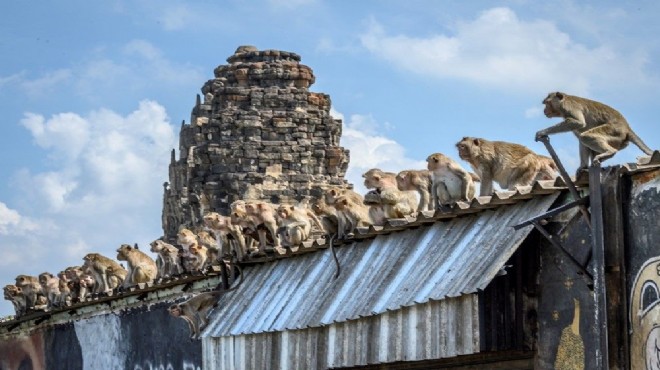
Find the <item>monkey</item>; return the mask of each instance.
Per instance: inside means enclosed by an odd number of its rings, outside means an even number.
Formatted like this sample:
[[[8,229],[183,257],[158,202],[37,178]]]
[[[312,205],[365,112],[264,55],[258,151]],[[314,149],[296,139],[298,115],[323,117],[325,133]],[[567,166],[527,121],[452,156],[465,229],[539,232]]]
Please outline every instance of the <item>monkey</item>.
[[[115,274],[119,271],[124,269],[119,263],[98,253],[89,253],[83,258],[84,262],[83,270],[87,270],[89,274],[95,279],[95,285],[93,293],[106,293],[112,290],[112,289],[108,281],[107,267],[112,266]]]
[[[379,169],[375,168],[368,171],[361,176],[365,179],[364,184],[367,189],[375,189],[380,197],[380,202],[383,207],[386,218],[401,218],[411,214],[417,209],[418,203],[414,192],[408,191],[400,191],[397,186],[396,178],[396,174],[388,172],[384,172]]]
[[[322,230],[324,230],[327,240],[328,238],[329,247],[336,265],[335,279],[338,277],[341,271],[341,267],[334,248],[334,240],[338,237],[339,223],[339,218],[344,217],[343,214],[339,213],[333,205],[329,205],[324,198],[319,198],[314,201],[311,206],[312,211],[317,215],[322,225]]]
[[[213,291],[209,292],[201,293],[181,303],[171,305],[168,309],[169,314],[174,317],[178,317],[184,320],[188,324],[191,334],[191,339],[196,339],[200,336],[200,331],[208,322],[207,316],[210,310],[216,306],[220,295],[224,293],[224,291]]]
[[[377,190],[371,190],[365,194],[363,204],[365,204],[368,208],[369,217],[373,225],[380,226],[384,225],[387,219],[385,212],[385,209],[383,205],[379,194]]]
[[[123,289],[137,284],[152,282],[157,277],[157,267],[155,261],[146,254],[138,249],[127,244],[122,244],[117,250],[117,260],[122,261],[127,261],[128,273],[122,284]]]
[[[79,301],[83,302],[87,301],[87,296],[95,292],[96,288],[98,285],[92,274],[87,273],[83,273],[78,280],[80,290],[79,293]],[[120,286],[121,282],[118,282],[116,278],[116,273],[113,266],[109,266],[106,268],[106,272],[108,283],[108,291],[112,291],[116,288]],[[120,269],[124,272],[126,270]]]
[[[431,173],[426,170],[405,170],[399,172],[396,176],[396,181],[398,190],[403,191],[417,191],[419,195],[420,200],[417,208],[417,212],[435,209],[435,203],[431,202],[431,188],[432,182]]]
[[[182,273],[182,268],[179,256],[179,249],[174,246],[159,239],[157,239],[150,243],[150,251],[156,253],[157,255],[156,263],[158,271],[157,278],[171,277]]]
[[[276,213],[272,204],[261,201],[248,201],[238,200],[231,204],[232,213],[231,218],[232,222],[242,226],[245,231],[257,231],[259,242],[259,248],[257,254],[261,255],[265,255],[265,250],[267,242],[267,232],[269,232],[276,250],[281,253],[285,253],[285,250],[281,248],[279,239],[277,233],[277,228]]]
[[[108,277],[108,287],[110,290],[114,290],[118,288],[124,284],[124,280],[126,280],[126,276],[128,275],[128,271],[122,267],[123,268],[118,269],[113,266],[109,266],[105,269],[105,273]]]
[[[324,198],[325,202],[329,205],[334,205],[337,198],[341,196],[345,196],[349,197],[352,202],[357,203],[363,203],[364,199],[360,194],[350,189],[336,188],[331,188],[326,190],[324,194]]]
[[[26,310],[35,309],[37,308],[40,296],[43,296],[43,290],[39,281],[38,277],[26,275],[18,275],[15,280],[16,287],[20,288],[25,299],[26,305]]]
[[[481,181],[480,196],[487,196],[493,193],[493,181],[497,182],[502,189],[515,190],[515,186],[524,186],[531,185],[535,179],[549,177],[554,178],[554,174],[546,173],[546,171],[555,170],[556,166],[550,158],[535,153],[524,145],[499,141],[491,141],[481,138],[465,137],[456,144],[458,151],[459,157],[469,163]]]
[[[235,253],[237,260],[241,261],[245,259],[248,253],[245,238],[240,227],[232,223],[231,217],[223,216],[215,212],[208,212],[203,218],[204,223],[207,228],[211,230],[220,246],[220,254],[224,257],[233,253]],[[232,244],[230,241],[230,236]]]
[[[7,284],[3,289],[4,295],[4,299],[11,301],[14,307],[15,312],[16,316],[24,315],[27,309],[27,305],[25,296],[22,291],[22,289],[12,284]]]
[[[609,106],[599,102],[559,92],[552,92],[541,102],[545,105],[544,113],[547,118],[562,117],[563,121],[536,133],[536,141],[551,134],[572,131],[577,137],[579,141],[580,166],[577,173],[587,168],[591,159],[592,164],[597,165],[613,156],[620,150],[626,147],[630,141],[648,155],[652,155],[653,151],[644,143],[640,137],[633,132],[627,121],[620,112]]]
[[[208,256],[208,248],[205,246],[198,243],[189,246],[190,272],[203,272],[205,267],[207,266]]]
[[[48,272],[43,272],[38,277],[43,292],[47,299],[47,308],[50,309],[61,306],[60,297],[61,294],[60,289],[60,283],[59,278]]]
[[[218,242],[215,238],[209,231],[202,230],[197,233],[197,236],[199,245],[206,248],[206,261],[203,267],[204,268],[210,267],[215,262],[220,262],[220,251],[218,247]]]
[[[315,214],[309,209],[292,205],[280,205],[277,209],[277,214],[279,218],[279,226],[283,231],[283,244],[290,246],[298,245],[309,238],[312,228],[312,222],[323,232],[323,226]]]
[[[199,337],[200,331],[208,322],[208,314],[211,309],[217,306],[219,297],[223,294],[237,289],[243,283],[243,276],[239,266],[233,266],[239,269],[240,279],[236,285],[228,289],[222,289],[220,284],[214,290],[198,294],[187,300],[181,303],[171,305],[168,310],[171,316],[181,318],[188,324],[191,334],[191,339],[195,339]]]
[[[67,268],[61,272],[60,277],[61,281],[64,280],[69,289],[69,297],[68,299],[70,303],[78,302],[81,294],[80,277],[83,274],[82,267],[78,266],[72,266]]]
[[[58,286],[60,293],[58,300],[59,300],[61,306],[67,306],[73,304],[73,292],[71,288],[70,280],[67,277],[65,271],[60,271],[57,275],[59,279]]]
[[[448,205],[460,200],[469,201],[475,197],[475,187],[472,176],[455,161],[449,157],[441,153],[435,153],[426,158],[427,167],[432,177],[432,189],[431,196],[435,207]]]
[[[344,230],[337,229],[342,238],[357,227],[364,227],[372,225],[368,208],[361,203],[356,203],[347,196],[341,196],[336,199],[335,206],[338,212],[342,212],[346,220],[346,225],[344,225]]]

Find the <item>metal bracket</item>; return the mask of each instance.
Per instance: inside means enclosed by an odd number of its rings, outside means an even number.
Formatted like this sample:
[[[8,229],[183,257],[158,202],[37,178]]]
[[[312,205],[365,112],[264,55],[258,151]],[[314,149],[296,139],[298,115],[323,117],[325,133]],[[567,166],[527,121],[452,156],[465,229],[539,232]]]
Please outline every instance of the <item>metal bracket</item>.
[[[548,136],[542,136],[536,140],[541,141],[545,146],[556,165],[564,182],[567,186],[571,194],[576,201],[581,199],[576,187],[572,180],[566,171],[564,167],[551,144]],[[591,217],[589,212],[585,204],[580,205],[580,210],[586,221],[588,226],[591,228]]]
[[[586,196],[551,210],[541,215],[534,217],[519,224],[513,226],[514,230],[518,230],[529,225],[533,225],[550,243],[564,254],[579,270],[580,274],[588,278],[587,285],[591,290],[593,286],[593,276],[569,251],[564,248],[562,244],[558,241],[543,227],[542,223],[548,218],[577,206],[582,207],[589,202],[589,196]]]

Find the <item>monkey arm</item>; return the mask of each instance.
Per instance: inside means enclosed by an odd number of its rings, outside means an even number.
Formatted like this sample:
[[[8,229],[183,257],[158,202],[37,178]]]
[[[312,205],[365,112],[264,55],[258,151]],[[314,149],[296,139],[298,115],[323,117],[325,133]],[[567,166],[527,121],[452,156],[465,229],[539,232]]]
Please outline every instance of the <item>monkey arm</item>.
[[[471,180],[471,176],[469,172],[465,170],[457,164],[451,164],[448,168],[458,177],[462,180],[461,187],[461,199],[468,200],[468,196]]]
[[[561,122],[542,130],[538,131],[534,140],[539,141],[541,137],[563,132],[576,131],[580,131],[584,129],[587,125],[583,114],[580,112],[573,117],[565,117],[565,120]]]
[[[398,192],[399,191],[388,190],[382,189],[384,190],[380,193],[381,203],[384,204],[391,204],[393,205],[398,203],[400,198]]]

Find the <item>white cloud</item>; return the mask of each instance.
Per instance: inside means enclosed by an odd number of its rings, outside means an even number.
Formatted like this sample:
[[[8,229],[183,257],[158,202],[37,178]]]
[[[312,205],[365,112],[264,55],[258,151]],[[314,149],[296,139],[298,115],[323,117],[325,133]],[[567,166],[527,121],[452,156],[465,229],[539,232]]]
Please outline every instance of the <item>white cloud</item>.
[[[30,80],[22,80],[20,87],[29,95],[34,98],[37,98],[50,93],[59,85],[71,79],[73,73],[68,69],[60,69],[48,73],[36,79]]]
[[[164,29],[170,31],[174,31],[183,29],[190,25],[194,24],[194,21],[199,18],[189,7],[181,4],[173,6],[163,6],[160,13],[157,17],[158,21],[162,23]]]
[[[577,43],[566,33],[561,31],[554,23],[543,20],[522,20],[509,8],[494,8],[481,13],[475,20],[456,23],[454,35],[438,34],[423,38],[402,35],[390,36],[377,21],[372,21],[368,31],[361,36],[362,45],[369,51],[403,69],[413,73],[443,79],[460,79],[486,86],[526,92],[548,91],[560,89],[583,95],[596,85],[614,85],[624,79],[631,85],[649,83],[644,71],[648,59],[642,53],[620,54],[606,44],[590,47]]]
[[[377,132],[384,125],[379,124],[369,115],[356,115],[351,115],[349,122],[344,122],[341,145],[350,151],[350,162],[346,177],[348,181],[354,184],[356,191],[363,194],[367,191],[363,184],[362,174],[372,168],[379,168],[385,171],[398,172],[405,169],[426,169],[426,161],[406,157],[405,148],[394,140]],[[343,120],[344,116],[333,108],[331,112],[332,116]]]
[[[162,184],[167,178],[171,149],[176,146],[176,138],[165,109],[155,101],[142,101],[136,110],[124,117],[105,108],[87,114],[61,113],[47,118],[35,113],[27,113],[22,122],[32,135],[37,145],[49,153],[51,159],[48,170],[34,174],[24,170],[14,176],[14,183],[18,191],[23,192],[20,210],[14,210],[0,202],[0,279],[9,283],[19,273],[36,274],[45,271],[56,272],[68,266],[80,264],[85,253],[94,251],[113,257],[119,244],[136,242],[143,245],[161,236]]]

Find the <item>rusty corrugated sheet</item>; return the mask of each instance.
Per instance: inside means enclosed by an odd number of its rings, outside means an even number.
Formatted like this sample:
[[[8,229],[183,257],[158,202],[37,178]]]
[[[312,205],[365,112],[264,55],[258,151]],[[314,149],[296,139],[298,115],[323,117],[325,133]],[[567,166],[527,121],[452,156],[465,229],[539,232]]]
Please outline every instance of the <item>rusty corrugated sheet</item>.
[[[419,361],[452,357],[479,352],[478,298],[476,294],[468,294],[460,297],[428,302],[377,315],[316,328],[235,336],[204,338],[203,343],[204,369],[257,369],[308,370],[347,367],[402,361]]]
[[[556,193],[449,220],[377,237],[336,248],[343,271],[337,280],[333,279],[334,265],[329,250],[312,253],[245,268],[243,284],[223,297],[202,335],[206,337],[221,337],[318,327],[374,315],[429,301],[461,296],[485,288],[527,235],[531,227],[515,231],[509,226],[545,212],[557,197]]]

